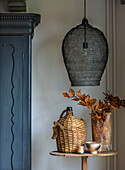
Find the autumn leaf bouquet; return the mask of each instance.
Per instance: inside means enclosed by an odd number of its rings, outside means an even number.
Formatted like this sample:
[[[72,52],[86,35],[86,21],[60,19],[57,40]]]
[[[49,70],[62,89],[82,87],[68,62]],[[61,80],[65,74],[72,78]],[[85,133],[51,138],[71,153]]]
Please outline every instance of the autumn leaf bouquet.
[[[120,109],[121,107],[125,107],[125,100],[120,100],[118,96],[114,97],[113,95],[108,92],[107,93],[103,93],[105,97],[104,98],[103,100],[99,100],[97,103],[97,99],[93,98],[91,100],[89,93],[88,95],[82,94],[80,90],[75,92],[74,90],[70,89],[69,88],[69,93],[65,92],[64,91],[63,96],[67,98],[72,99],[72,101],[77,101],[78,103],[78,105],[89,107],[87,108],[91,110],[91,113],[90,114],[92,119],[97,120],[100,122],[104,122],[106,118],[106,114],[105,113],[113,112],[111,111],[116,109],[116,108]]]

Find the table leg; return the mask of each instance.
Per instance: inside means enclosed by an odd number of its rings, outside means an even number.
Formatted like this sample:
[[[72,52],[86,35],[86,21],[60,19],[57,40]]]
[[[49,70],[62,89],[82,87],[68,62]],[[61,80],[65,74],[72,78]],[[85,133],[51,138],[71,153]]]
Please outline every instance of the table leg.
[[[89,157],[86,156],[84,157],[82,157],[82,170],[87,170],[87,158]]]

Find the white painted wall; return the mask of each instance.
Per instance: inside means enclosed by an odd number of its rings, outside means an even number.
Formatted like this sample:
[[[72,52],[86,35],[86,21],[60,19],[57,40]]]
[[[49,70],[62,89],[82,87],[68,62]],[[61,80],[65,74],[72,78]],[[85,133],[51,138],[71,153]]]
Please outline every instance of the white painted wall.
[[[42,15],[42,20],[41,24],[37,27],[35,31],[35,35],[33,41],[33,52],[32,69],[33,67],[32,76],[32,170],[73,170],[80,169],[81,165],[80,158],[62,158],[50,156],[49,152],[56,149],[56,141],[51,140],[52,132],[53,121],[58,120],[61,112],[68,106],[72,106],[74,110],[74,114],[79,117],[83,118],[86,122],[87,128],[87,140],[91,140],[91,128],[89,112],[88,110],[80,106],[77,106],[75,102],[74,103],[67,99],[62,96],[62,92],[64,92],[71,88],[67,73],[64,65],[61,50],[62,41],[65,35],[70,29],[78,24],[80,24],[83,18],[83,0],[76,1],[78,0],[28,0],[28,12],[38,13]],[[87,15],[90,23],[96,26],[105,32],[105,0],[88,0],[87,3],[88,5],[87,10],[88,14]],[[102,92],[105,91],[106,85],[106,76],[104,75],[101,82],[101,86],[97,87],[76,87],[73,89],[77,90],[82,89],[82,92],[86,93],[91,95],[91,97],[102,98]],[[89,158],[88,163],[88,170],[106,170],[106,158]]]
[[[125,98],[125,5],[121,5],[119,0],[117,0],[116,7],[116,27],[117,39],[116,43],[117,51],[117,93],[121,98]],[[117,170],[124,170],[125,168],[125,132],[125,108],[120,110],[117,113],[117,148],[118,152],[117,161]]]

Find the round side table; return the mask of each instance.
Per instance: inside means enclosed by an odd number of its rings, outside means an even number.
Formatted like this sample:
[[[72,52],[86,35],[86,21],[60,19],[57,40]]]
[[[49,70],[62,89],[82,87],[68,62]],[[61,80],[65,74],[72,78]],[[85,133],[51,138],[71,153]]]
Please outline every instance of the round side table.
[[[119,154],[115,151],[111,151],[103,152],[98,152],[97,154],[93,154],[89,153],[86,152],[82,154],[74,153],[63,153],[55,151],[50,152],[51,155],[56,156],[71,157],[81,157],[82,161],[82,166],[81,170],[87,170],[87,159],[88,157],[92,157],[97,156],[98,157],[109,156],[113,156]]]

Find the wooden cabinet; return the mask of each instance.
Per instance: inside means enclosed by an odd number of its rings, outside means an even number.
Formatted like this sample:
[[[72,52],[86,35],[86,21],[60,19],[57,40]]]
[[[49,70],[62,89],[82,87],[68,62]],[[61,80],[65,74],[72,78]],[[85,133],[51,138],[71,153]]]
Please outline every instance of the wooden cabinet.
[[[40,15],[36,14],[30,14],[16,13],[18,14],[6,13],[8,14],[2,13],[4,14],[0,14],[0,170],[30,170],[31,168],[31,43],[33,36],[34,29],[40,21]]]

